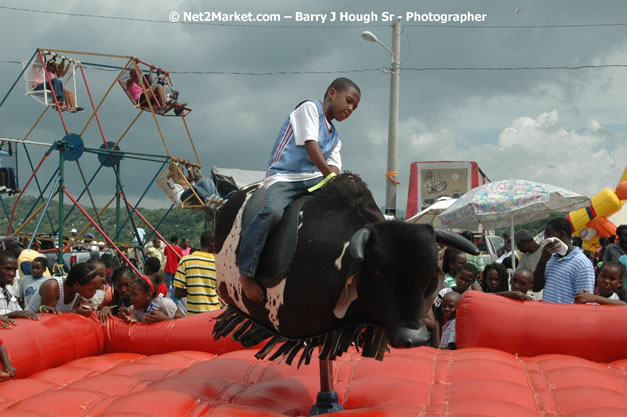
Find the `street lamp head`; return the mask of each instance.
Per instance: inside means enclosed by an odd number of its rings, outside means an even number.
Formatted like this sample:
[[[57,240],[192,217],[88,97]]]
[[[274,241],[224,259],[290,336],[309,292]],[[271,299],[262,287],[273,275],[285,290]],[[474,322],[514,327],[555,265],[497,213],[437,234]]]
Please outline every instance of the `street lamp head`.
[[[361,33],[361,35],[362,39],[372,42],[379,42],[378,38],[372,32],[368,31],[365,31]]]

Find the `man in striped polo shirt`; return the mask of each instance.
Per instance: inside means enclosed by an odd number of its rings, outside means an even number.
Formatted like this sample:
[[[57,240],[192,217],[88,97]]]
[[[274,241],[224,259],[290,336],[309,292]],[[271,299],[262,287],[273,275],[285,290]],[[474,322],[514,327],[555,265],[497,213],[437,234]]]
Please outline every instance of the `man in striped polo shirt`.
[[[214,236],[212,231],[206,231],[202,233],[200,240],[200,250],[195,251],[188,255],[181,258],[174,280],[175,294],[176,298],[180,298],[187,297],[187,315],[191,315],[214,310],[220,308],[220,303],[216,291],[216,275],[214,251]]]
[[[534,273],[534,291],[544,290],[543,301],[555,303],[573,303],[576,294],[585,290],[593,294],[595,279],[593,265],[580,249],[571,244],[572,227],[569,221],[563,217],[551,219],[545,226],[545,238],[555,237],[560,240],[547,243],[542,250],[542,254]],[[558,253],[563,242],[568,249],[563,256]]]

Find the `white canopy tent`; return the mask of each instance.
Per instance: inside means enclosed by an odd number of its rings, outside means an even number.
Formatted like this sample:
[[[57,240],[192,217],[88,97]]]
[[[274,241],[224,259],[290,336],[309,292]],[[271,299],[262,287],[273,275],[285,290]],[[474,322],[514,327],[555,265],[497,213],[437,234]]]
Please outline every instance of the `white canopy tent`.
[[[439,215],[453,204],[457,200],[449,197],[439,197],[435,203],[418,213],[409,219],[405,220],[409,223],[426,224],[430,224],[436,227],[443,227],[439,219]]]

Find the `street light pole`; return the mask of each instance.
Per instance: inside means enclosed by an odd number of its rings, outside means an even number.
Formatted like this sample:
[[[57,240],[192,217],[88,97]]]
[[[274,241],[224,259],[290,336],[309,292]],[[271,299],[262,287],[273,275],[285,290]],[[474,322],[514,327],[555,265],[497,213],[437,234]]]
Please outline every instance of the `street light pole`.
[[[397,159],[398,149],[397,145],[398,125],[399,99],[400,69],[400,43],[401,27],[400,20],[396,20],[393,24],[393,30],[392,49],[389,48],[372,33],[368,31],[363,32],[361,35],[363,39],[380,44],[391,54],[392,58],[390,85],[389,119],[388,126],[388,141],[387,162],[386,183],[385,214],[394,217],[396,216],[396,198],[398,181],[394,178],[398,175],[397,168]]]
[[[397,183],[395,177],[397,175],[397,160],[398,148],[397,144],[398,126],[399,100],[400,68],[400,44],[401,28],[400,21],[396,20],[393,24],[392,55],[392,63],[390,83],[390,93],[389,114],[387,164],[386,183],[386,205],[385,214],[396,217]]]

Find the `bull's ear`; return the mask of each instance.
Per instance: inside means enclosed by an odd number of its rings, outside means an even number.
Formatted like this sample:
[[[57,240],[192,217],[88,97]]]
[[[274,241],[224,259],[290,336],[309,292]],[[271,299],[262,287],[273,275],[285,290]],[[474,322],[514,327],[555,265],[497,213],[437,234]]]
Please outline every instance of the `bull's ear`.
[[[366,228],[361,228],[353,234],[350,240],[350,246],[349,244],[350,253],[354,261],[363,261],[364,258],[365,246],[370,236],[370,230]]]
[[[447,246],[451,246],[464,252],[474,255],[479,255],[480,251],[474,244],[458,234],[447,230],[441,229],[435,229],[436,242],[447,245]]]

